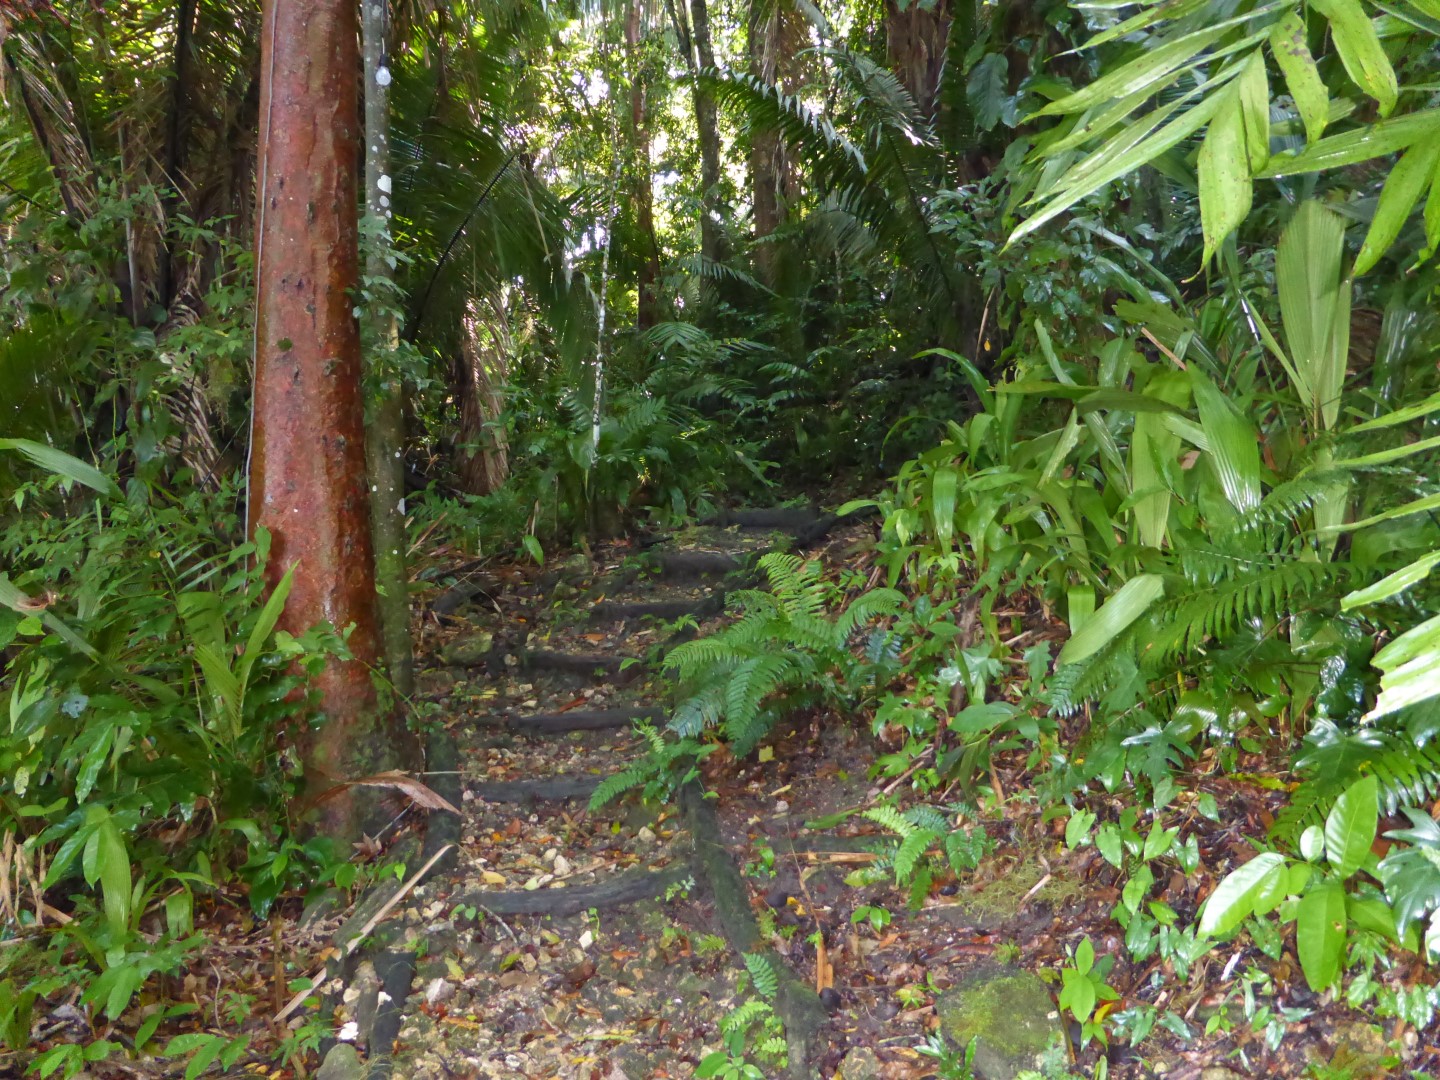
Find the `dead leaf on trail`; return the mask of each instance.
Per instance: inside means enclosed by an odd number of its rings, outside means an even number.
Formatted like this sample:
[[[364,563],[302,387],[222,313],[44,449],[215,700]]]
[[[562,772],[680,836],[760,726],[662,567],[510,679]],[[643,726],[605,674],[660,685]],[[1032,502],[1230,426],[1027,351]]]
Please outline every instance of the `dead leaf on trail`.
[[[305,808],[306,812],[352,787],[381,787],[399,790],[410,798],[416,805],[429,810],[444,810],[457,815],[461,812],[448,801],[413,776],[397,770],[391,770],[342,782],[319,794]]]

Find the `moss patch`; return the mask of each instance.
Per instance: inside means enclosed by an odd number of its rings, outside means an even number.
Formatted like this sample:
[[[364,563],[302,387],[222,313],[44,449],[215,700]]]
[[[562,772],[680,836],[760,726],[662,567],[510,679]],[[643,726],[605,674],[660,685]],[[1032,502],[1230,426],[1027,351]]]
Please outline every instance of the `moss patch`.
[[[943,1033],[960,1048],[968,1045],[972,1039],[976,1041],[975,1070],[983,1080],[1014,1080],[1023,1070],[1034,1069],[1045,1052],[1065,1035],[1047,986],[1034,974],[996,964],[987,964],[971,971],[958,985],[942,994],[935,1004]]]

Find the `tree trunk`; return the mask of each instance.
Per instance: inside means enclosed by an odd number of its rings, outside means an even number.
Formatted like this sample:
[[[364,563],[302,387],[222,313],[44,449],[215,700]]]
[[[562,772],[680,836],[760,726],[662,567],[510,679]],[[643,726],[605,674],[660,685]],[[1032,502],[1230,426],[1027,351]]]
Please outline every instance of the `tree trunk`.
[[[380,624],[388,673],[397,692],[408,699],[414,690],[412,642],[410,637],[405,522],[403,383],[392,362],[399,340],[394,312],[383,308],[376,313],[372,330],[379,387],[366,436],[368,474],[371,487],[371,529],[375,556]],[[374,281],[389,281],[393,274],[387,258],[391,245],[389,222],[391,218],[388,137],[389,125],[388,0],[361,0],[364,61],[366,210],[379,232],[367,252],[366,275]]]
[[[352,310],[358,279],[357,176],[359,127],[355,76],[358,69],[356,12],[351,0],[265,0],[263,8],[256,259],[256,356],[248,511],[251,527],[268,529],[273,539],[266,573],[272,584],[291,567],[298,568],[279,626],[295,635],[324,620],[349,634],[350,660],[332,659],[314,681],[322,717],[295,730],[311,803],[344,781],[395,766],[403,754],[401,733],[381,713],[369,672],[381,660],[365,466],[360,336]],[[341,841],[357,838],[369,822],[354,788],[342,788],[318,805],[317,826]]]
[[[752,220],[755,261],[764,282],[774,285],[774,245],[762,242],[779,228],[785,217],[784,187],[787,168],[785,148],[778,132],[773,130],[761,130],[753,133],[750,154],[752,197]],[[782,30],[782,16],[778,0],[750,0],[747,23],[747,34],[751,76],[767,84],[776,85]]]
[[[903,6],[896,0],[886,0],[886,41],[889,66],[913,98],[922,117],[931,124],[935,121],[938,89],[944,64],[951,19],[950,0],[938,0],[928,8],[915,0]]]
[[[654,228],[652,174],[645,74],[641,45],[642,6],[647,0],[629,0],[626,25],[626,42],[632,71],[630,91],[632,154],[632,179],[635,202],[636,228],[644,248],[637,277],[637,324],[641,331],[655,325],[659,318],[658,284],[660,267],[659,250]]]
[[[701,252],[710,261],[721,261],[727,254],[720,210],[721,151],[716,106],[713,98],[700,81],[700,73],[715,66],[708,12],[705,0],[689,0],[690,25],[686,28],[677,12],[675,0],[666,0],[691,79],[701,161]]]
[[[508,477],[508,444],[503,427],[499,425],[504,403],[501,391],[507,372],[510,341],[503,303],[491,302],[492,318],[488,323],[482,316],[480,305],[471,299],[462,318],[462,336],[455,382],[458,392],[460,418],[457,432],[456,473],[461,490],[474,495],[488,494],[498,489]]]

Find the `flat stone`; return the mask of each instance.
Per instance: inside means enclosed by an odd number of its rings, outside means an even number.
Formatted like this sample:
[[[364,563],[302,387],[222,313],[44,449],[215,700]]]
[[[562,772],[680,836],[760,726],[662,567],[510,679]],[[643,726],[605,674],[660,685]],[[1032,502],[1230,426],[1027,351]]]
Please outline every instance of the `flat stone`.
[[[837,1080],[882,1080],[881,1064],[872,1048],[860,1047],[850,1051],[839,1064],[836,1075]]]
[[[1064,1030],[1047,985],[1036,975],[1005,965],[986,963],[968,972],[954,987],[944,992],[935,1002],[942,1032],[961,1050],[975,1040],[974,1072],[982,1080],[1015,1080],[1024,1071],[1036,1069],[1046,1051],[1065,1039]]]
[[[363,1080],[369,1069],[361,1060],[355,1047],[347,1043],[337,1043],[326,1055],[316,1075],[316,1080]]]

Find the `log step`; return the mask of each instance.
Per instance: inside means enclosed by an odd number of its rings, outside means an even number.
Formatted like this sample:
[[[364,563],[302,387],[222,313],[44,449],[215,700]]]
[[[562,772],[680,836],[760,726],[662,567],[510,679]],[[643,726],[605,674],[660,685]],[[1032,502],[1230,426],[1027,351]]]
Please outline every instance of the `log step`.
[[[653,708],[620,708],[597,710],[574,710],[557,713],[546,713],[515,717],[511,725],[524,733],[547,734],[589,730],[602,730],[625,727],[639,720],[662,721],[665,715],[663,710]]]

